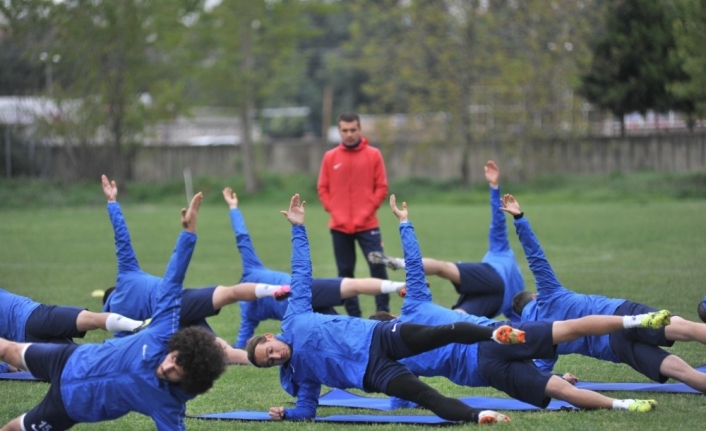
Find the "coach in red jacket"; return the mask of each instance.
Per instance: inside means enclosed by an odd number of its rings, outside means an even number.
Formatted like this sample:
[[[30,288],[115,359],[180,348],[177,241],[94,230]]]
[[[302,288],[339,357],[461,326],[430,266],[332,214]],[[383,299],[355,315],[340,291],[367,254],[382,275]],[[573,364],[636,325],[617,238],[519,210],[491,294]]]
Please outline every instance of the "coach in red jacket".
[[[352,112],[345,112],[338,117],[338,126],[342,141],[334,148],[326,152],[323,159],[317,184],[318,194],[325,209],[330,215],[329,227],[332,234],[334,251],[339,277],[354,277],[356,259],[355,242],[357,240],[365,256],[374,251],[382,251],[382,240],[376,211],[387,196],[388,186],[384,162],[380,151],[376,148],[369,146],[368,139],[362,136],[359,115]],[[357,297],[346,299],[344,305],[350,316],[362,317]],[[387,272],[384,265],[369,263],[370,276],[387,280]],[[389,311],[389,294],[382,294],[375,297],[377,311]]]

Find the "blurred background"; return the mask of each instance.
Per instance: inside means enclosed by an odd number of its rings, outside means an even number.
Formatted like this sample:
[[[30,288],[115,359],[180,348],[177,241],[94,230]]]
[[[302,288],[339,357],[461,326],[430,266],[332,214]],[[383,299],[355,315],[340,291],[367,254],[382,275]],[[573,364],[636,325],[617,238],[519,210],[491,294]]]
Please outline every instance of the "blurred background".
[[[504,179],[522,181],[553,174],[605,174],[646,170],[690,172],[706,170],[706,2],[697,0],[159,0],[0,0],[0,176],[4,179],[42,178],[56,182],[96,181],[103,172],[120,182],[164,183],[182,179],[186,170],[192,176],[242,176],[244,193],[257,193],[268,173],[317,175],[323,153],[339,140],[335,119],[343,110],[361,112],[363,133],[383,151],[390,179],[428,178],[453,181],[466,186],[483,179],[483,162],[492,157],[504,168]]]

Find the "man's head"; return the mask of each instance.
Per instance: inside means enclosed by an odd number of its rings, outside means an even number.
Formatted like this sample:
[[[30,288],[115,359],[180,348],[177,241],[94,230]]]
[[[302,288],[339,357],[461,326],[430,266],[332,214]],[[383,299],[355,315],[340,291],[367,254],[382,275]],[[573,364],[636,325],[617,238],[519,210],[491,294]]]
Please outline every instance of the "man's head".
[[[705,297],[703,301],[699,303],[697,310],[698,315],[703,322],[706,322],[706,299]]]
[[[104,292],[102,300],[103,305],[105,305],[109,297],[115,289],[115,286],[113,286],[109,288]]]
[[[377,311],[376,313],[372,314],[369,318],[369,319],[374,320],[386,322],[386,321],[390,321],[398,318],[395,316],[385,311]]]
[[[248,356],[248,360],[254,365],[258,367],[271,367],[281,365],[288,361],[291,357],[292,353],[291,347],[286,343],[278,339],[272,333],[268,333],[263,335],[255,336],[249,339],[246,346],[246,351]]]
[[[343,144],[348,147],[355,146],[360,141],[362,132],[359,115],[353,112],[344,112],[338,116],[338,128]]]
[[[536,294],[531,292],[523,291],[516,294],[513,298],[512,307],[514,312],[521,316],[525,306],[536,299]]]
[[[189,327],[179,331],[172,336],[168,344],[169,353],[156,371],[158,378],[180,385],[181,389],[190,394],[195,395],[204,393],[212,387],[214,382],[225,370],[225,355],[222,346],[217,342],[214,334],[204,328],[196,327]]]

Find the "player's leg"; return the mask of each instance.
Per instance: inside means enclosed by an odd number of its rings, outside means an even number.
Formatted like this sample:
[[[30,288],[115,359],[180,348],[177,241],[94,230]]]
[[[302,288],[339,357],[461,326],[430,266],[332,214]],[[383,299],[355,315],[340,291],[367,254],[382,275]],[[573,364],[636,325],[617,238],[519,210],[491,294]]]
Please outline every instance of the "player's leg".
[[[23,359],[23,351],[31,344],[27,343],[19,343],[0,338],[0,362],[4,362],[18,369],[27,369]]]
[[[664,358],[659,369],[661,374],[665,376],[679,381],[699,391],[706,393],[706,374],[696,370],[682,359],[674,354],[670,354]]]
[[[439,260],[431,258],[423,258],[422,260],[426,276],[427,275],[433,275],[451,281],[452,283],[459,284],[461,283],[461,276],[457,264],[453,262]]]
[[[661,311],[633,316],[618,316],[596,315],[586,316],[581,318],[554,322],[553,327],[553,339],[555,344],[563,342],[571,341],[584,336],[604,335],[624,329],[635,328],[642,328],[659,329],[669,324],[671,314],[665,310]]]
[[[240,301],[253,301],[260,298],[267,297],[274,297],[278,300],[285,299],[289,294],[289,286],[277,285],[273,285],[262,283],[240,283],[236,285],[230,286],[217,285],[213,293],[212,300],[214,309],[219,309],[227,305]]]
[[[671,320],[671,324],[665,328],[665,331],[667,340],[676,341],[696,341],[706,345],[706,324],[690,321],[674,315]]]
[[[397,359],[429,351],[452,343],[469,344],[494,340],[502,344],[515,344],[524,342],[524,332],[507,326],[501,326],[496,328],[478,325],[467,322],[458,322],[445,325],[433,326],[410,323],[402,323],[386,322],[381,325],[386,325],[392,331],[399,331],[400,339],[411,354],[404,356],[397,354],[393,356]]]
[[[354,296],[361,295],[377,295],[381,293],[396,293],[399,295],[402,290],[405,286],[405,282],[398,282],[376,278],[341,278],[340,288],[341,296],[344,299]]]
[[[580,408],[589,409],[617,409],[634,411],[639,412],[645,412],[653,410],[657,405],[655,400],[614,399],[592,391],[577,388],[570,383],[557,376],[552,376],[547,383],[545,391],[546,396],[556,399],[562,400]]]
[[[75,321],[76,329],[80,332],[84,332],[91,330],[102,329],[111,332],[134,332],[142,328],[145,322],[141,320],[134,320],[116,313],[97,313],[86,310],[82,310],[76,317]]]

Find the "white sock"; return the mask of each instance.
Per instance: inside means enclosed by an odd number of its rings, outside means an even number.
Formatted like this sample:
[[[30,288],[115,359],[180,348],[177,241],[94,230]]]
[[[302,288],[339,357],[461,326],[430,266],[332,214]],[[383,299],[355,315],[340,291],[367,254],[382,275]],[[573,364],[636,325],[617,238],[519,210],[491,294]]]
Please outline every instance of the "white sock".
[[[403,258],[396,257],[391,259],[394,260],[396,264],[399,269],[405,269],[405,262]]]
[[[381,293],[392,293],[397,292],[397,290],[405,285],[405,283],[403,282],[396,282],[388,280],[383,280],[381,284]]]
[[[142,325],[143,321],[137,321],[115,313],[110,313],[106,320],[106,330],[110,332],[123,332],[121,331],[131,332],[136,329]]]
[[[261,283],[257,283],[255,289],[255,294],[257,298],[262,298],[274,296],[273,295],[274,292],[282,287],[281,285],[272,285]]]
[[[623,410],[627,410],[631,404],[632,404],[636,401],[633,399],[624,399],[622,400],[616,399],[614,400],[613,401],[613,409]]]
[[[623,324],[624,328],[628,329],[631,328],[637,328],[641,327],[641,322],[643,318],[647,317],[647,314],[638,314],[640,315],[627,316],[623,316]]]

